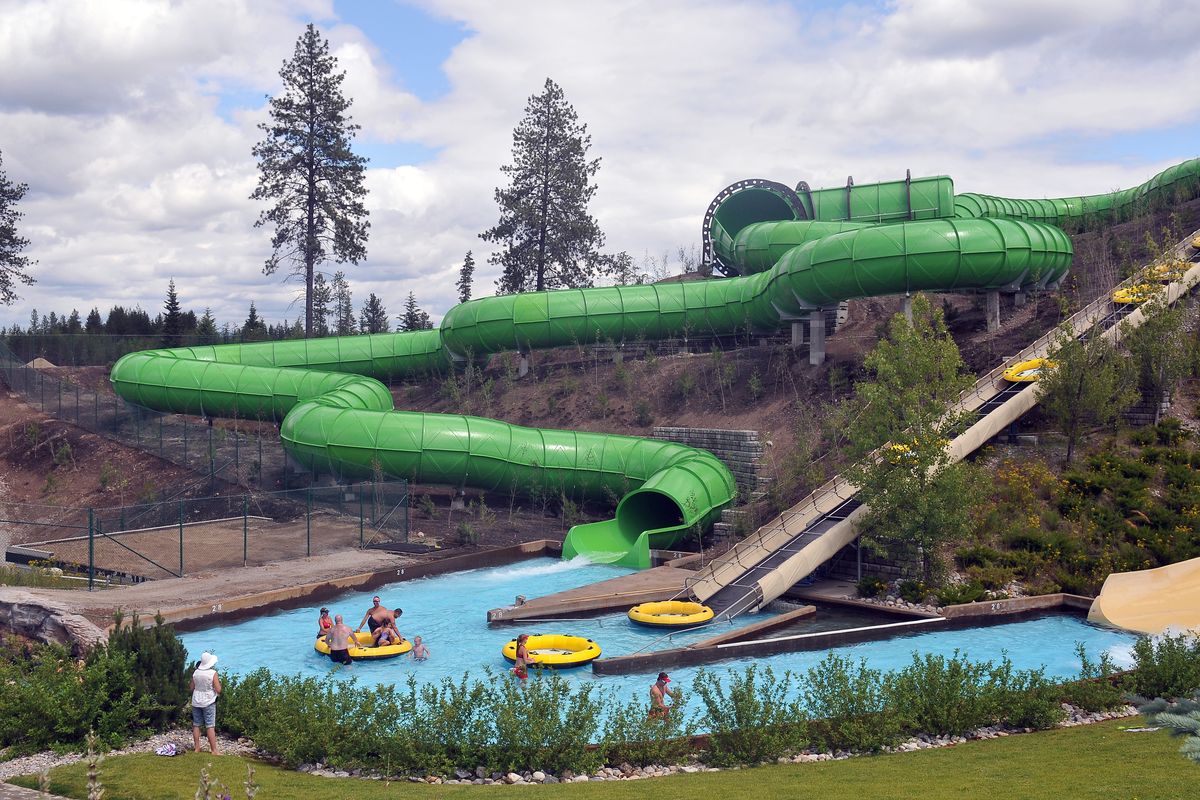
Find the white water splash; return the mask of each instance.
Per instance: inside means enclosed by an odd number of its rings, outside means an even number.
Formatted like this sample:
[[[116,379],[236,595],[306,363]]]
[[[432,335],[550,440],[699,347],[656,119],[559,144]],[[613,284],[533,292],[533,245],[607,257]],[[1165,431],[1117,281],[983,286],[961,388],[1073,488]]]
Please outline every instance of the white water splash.
[[[481,576],[483,580],[499,583],[515,579],[534,578],[571,571],[590,566],[594,563],[584,556],[580,555],[568,560],[561,560],[550,563],[540,563],[528,565],[513,566],[509,568],[493,571]]]

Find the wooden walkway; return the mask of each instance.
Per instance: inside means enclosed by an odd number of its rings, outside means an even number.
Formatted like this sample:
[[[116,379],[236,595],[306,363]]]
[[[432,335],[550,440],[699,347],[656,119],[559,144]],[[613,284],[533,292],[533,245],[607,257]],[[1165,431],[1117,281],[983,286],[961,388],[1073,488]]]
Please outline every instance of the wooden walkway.
[[[555,619],[617,609],[625,610],[640,603],[669,599],[682,591],[685,579],[696,574],[691,570],[668,566],[660,566],[558,593],[529,599],[522,605],[493,609],[488,612],[488,622],[492,624],[530,620]]]

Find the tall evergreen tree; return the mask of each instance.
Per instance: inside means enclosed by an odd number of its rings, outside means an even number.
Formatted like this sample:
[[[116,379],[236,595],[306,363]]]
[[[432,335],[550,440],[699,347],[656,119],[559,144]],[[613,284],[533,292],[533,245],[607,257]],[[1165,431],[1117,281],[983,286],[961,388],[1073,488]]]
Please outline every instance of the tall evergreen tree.
[[[605,260],[599,253],[605,238],[586,208],[597,188],[591,181],[599,170],[600,159],[587,160],[590,138],[585,124],[579,123],[575,110],[565,99],[562,89],[548,77],[542,93],[529,98],[523,118],[513,132],[512,163],[500,169],[510,179],[508,188],[496,188],[494,197],[500,208],[500,221],[480,237],[501,247],[488,261],[503,268],[496,287],[503,293],[590,286],[604,268]]]
[[[334,333],[339,336],[352,335],[356,333],[356,321],[350,288],[342,271],[337,271],[334,275],[331,284],[334,305],[333,310]]]
[[[203,345],[216,344],[220,339],[220,335],[210,308],[206,307],[204,313],[200,318],[196,327],[196,333],[197,343]]]
[[[268,330],[266,324],[258,314],[255,304],[252,300],[250,306],[248,316],[243,325],[241,331],[242,337],[244,341],[260,341],[268,338]]]
[[[333,292],[331,286],[326,281],[322,273],[317,273],[314,279],[313,290],[313,314],[312,335],[324,337],[330,335],[330,319],[334,312],[332,304],[333,298]]]
[[[389,328],[389,322],[384,305],[380,299],[372,292],[361,310],[359,326],[362,333],[373,334],[387,332]]]
[[[27,269],[35,263],[21,253],[29,244],[28,240],[18,235],[16,223],[24,215],[17,210],[17,204],[27,192],[28,186],[10,181],[3,170],[3,158],[0,152],[0,304],[9,305],[18,298],[14,288],[17,284],[30,285],[35,280],[27,274]]]
[[[418,306],[414,293],[410,291],[406,300],[404,313],[398,316],[400,331],[411,331],[431,329],[432,325],[430,315]]]
[[[475,263],[472,251],[468,250],[465,256],[463,263],[460,268],[459,275],[456,285],[459,295],[459,302],[464,303],[470,300],[472,292],[473,276],[475,269]]]
[[[256,226],[273,225],[272,250],[263,271],[272,275],[282,264],[305,281],[305,332],[312,336],[315,268],[331,257],[335,262],[356,264],[365,257],[369,224],[365,204],[364,165],[368,160],[351,152],[351,141],[360,126],[352,123],[347,111],[351,105],[340,89],[346,73],[336,72],[337,60],[329,54],[328,43],[311,23],[297,41],[293,57],[282,66],[283,94],[269,99],[271,122],[258,125],[267,136],[252,149],[260,170],[258,185],[250,198],[274,203],[256,220]]]
[[[183,331],[182,313],[173,278],[169,280],[167,293],[164,305],[164,312],[161,330],[163,347],[178,347],[182,345],[181,339]]]
[[[104,329],[104,324],[97,307],[93,307],[89,313],[85,325],[85,331],[89,334],[93,334],[102,333]]]
[[[83,332],[83,328],[80,315],[77,309],[72,309],[71,313],[67,319],[65,325],[65,332],[69,334],[79,334]]]

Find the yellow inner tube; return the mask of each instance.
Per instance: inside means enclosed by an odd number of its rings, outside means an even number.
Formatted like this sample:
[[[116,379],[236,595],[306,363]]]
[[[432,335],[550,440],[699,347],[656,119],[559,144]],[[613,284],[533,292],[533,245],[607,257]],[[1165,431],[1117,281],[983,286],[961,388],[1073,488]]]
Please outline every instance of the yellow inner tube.
[[[1045,369],[1053,367],[1053,363],[1043,358],[1036,358],[1027,361],[1021,362],[1004,371],[1002,377],[1009,382],[1032,382],[1037,380]]]
[[[349,655],[356,660],[382,659],[399,656],[412,650],[412,643],[406,639],[398,644],[391,644],[380,647],[373,646],[372,634],[368,632],[358,632],[353,635],[358,646],[349,648]],[[325,635],[317,637],[314,648],[318,653],[329,656],[330,650]]]
[[[591,662],[601,655],[601,648],[596,642],[585,637],[555,634],[531,634],[526,641],[526,647],[531,663],[548,668],[574,667]],[[511,639],[502,649],[502,656],[511,663],[516,661],[517,639]]]
[[[1119,304],[1142,303],[1152,298],[1159,289],[1156,285],[1142,283],[1114,291],[1112,295],[1113,302]]]
[[[715,616],[712,609],[697,602],[681,601],[660,601],[643,603],[632,608],[628,613],[629,619],[639,624],[655,626],[685,626],[699,624],[710,620]]]

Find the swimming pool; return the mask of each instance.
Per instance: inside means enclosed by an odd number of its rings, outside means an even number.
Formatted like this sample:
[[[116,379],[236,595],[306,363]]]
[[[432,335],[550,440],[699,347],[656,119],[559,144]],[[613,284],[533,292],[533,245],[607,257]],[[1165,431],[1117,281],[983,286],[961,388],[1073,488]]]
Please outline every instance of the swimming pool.
[[[482,678],[485,666],[502,673],[508,666],[499,653],[503,645],[521,631],[533,633],[566,633],[593,638],[609,656],[677,647],[764,619],[764,615],[746,615],[733,622],[664,638],[664,631],[631,624],[623,612],[564,622],[488,628],[486,610],[510,604],[518,593],[536,597],[633,572],[623,567],[541,558],[512,565],[452,573],[382,586],[376,591],[385,606],[405,609],[398,626],[405,637],[422,636],[433,656],[420,664],[407,658],[355,663],[351,669],[339,669],[313,650],[318,610],[323,604],[354,628],[370,604],[371,593],[351,592],[314,606],[271,613],[257,618],[180,634],[193,659],[204,649],[219,654],[221,670],[242,675],[262,666],[280,674],[328,677],[334,680],[357,679],[360,684],[404,683],[411,674],[420,684],[467,674]],[[974,660],[998,660],[1006,654],[1018,669],[1045,667],[1048,677],[1074,678],[1080,667],[1074,648],[1080,641],[1093,659],[1106,651],[1120,667],[1131,664],[1130,651],[1135,636],[1094,626],[1074,617],[1053,614],[1044,618],[964,630],[930,632],[834,648],[837,653],[866,660],[871,667],[886,670],[907,665],[914,651],[950,654],[956,649]],[[707,668],[720,674],[752,663],[802,673],[819,662],[829,650],[722,661]],[[559,672],[571,682],[598,682],[624,696],[642,696],[653,677],[646,675],[596,676],[587,667]],[[675,684],[689,685],[699,667],[670,669]]]

